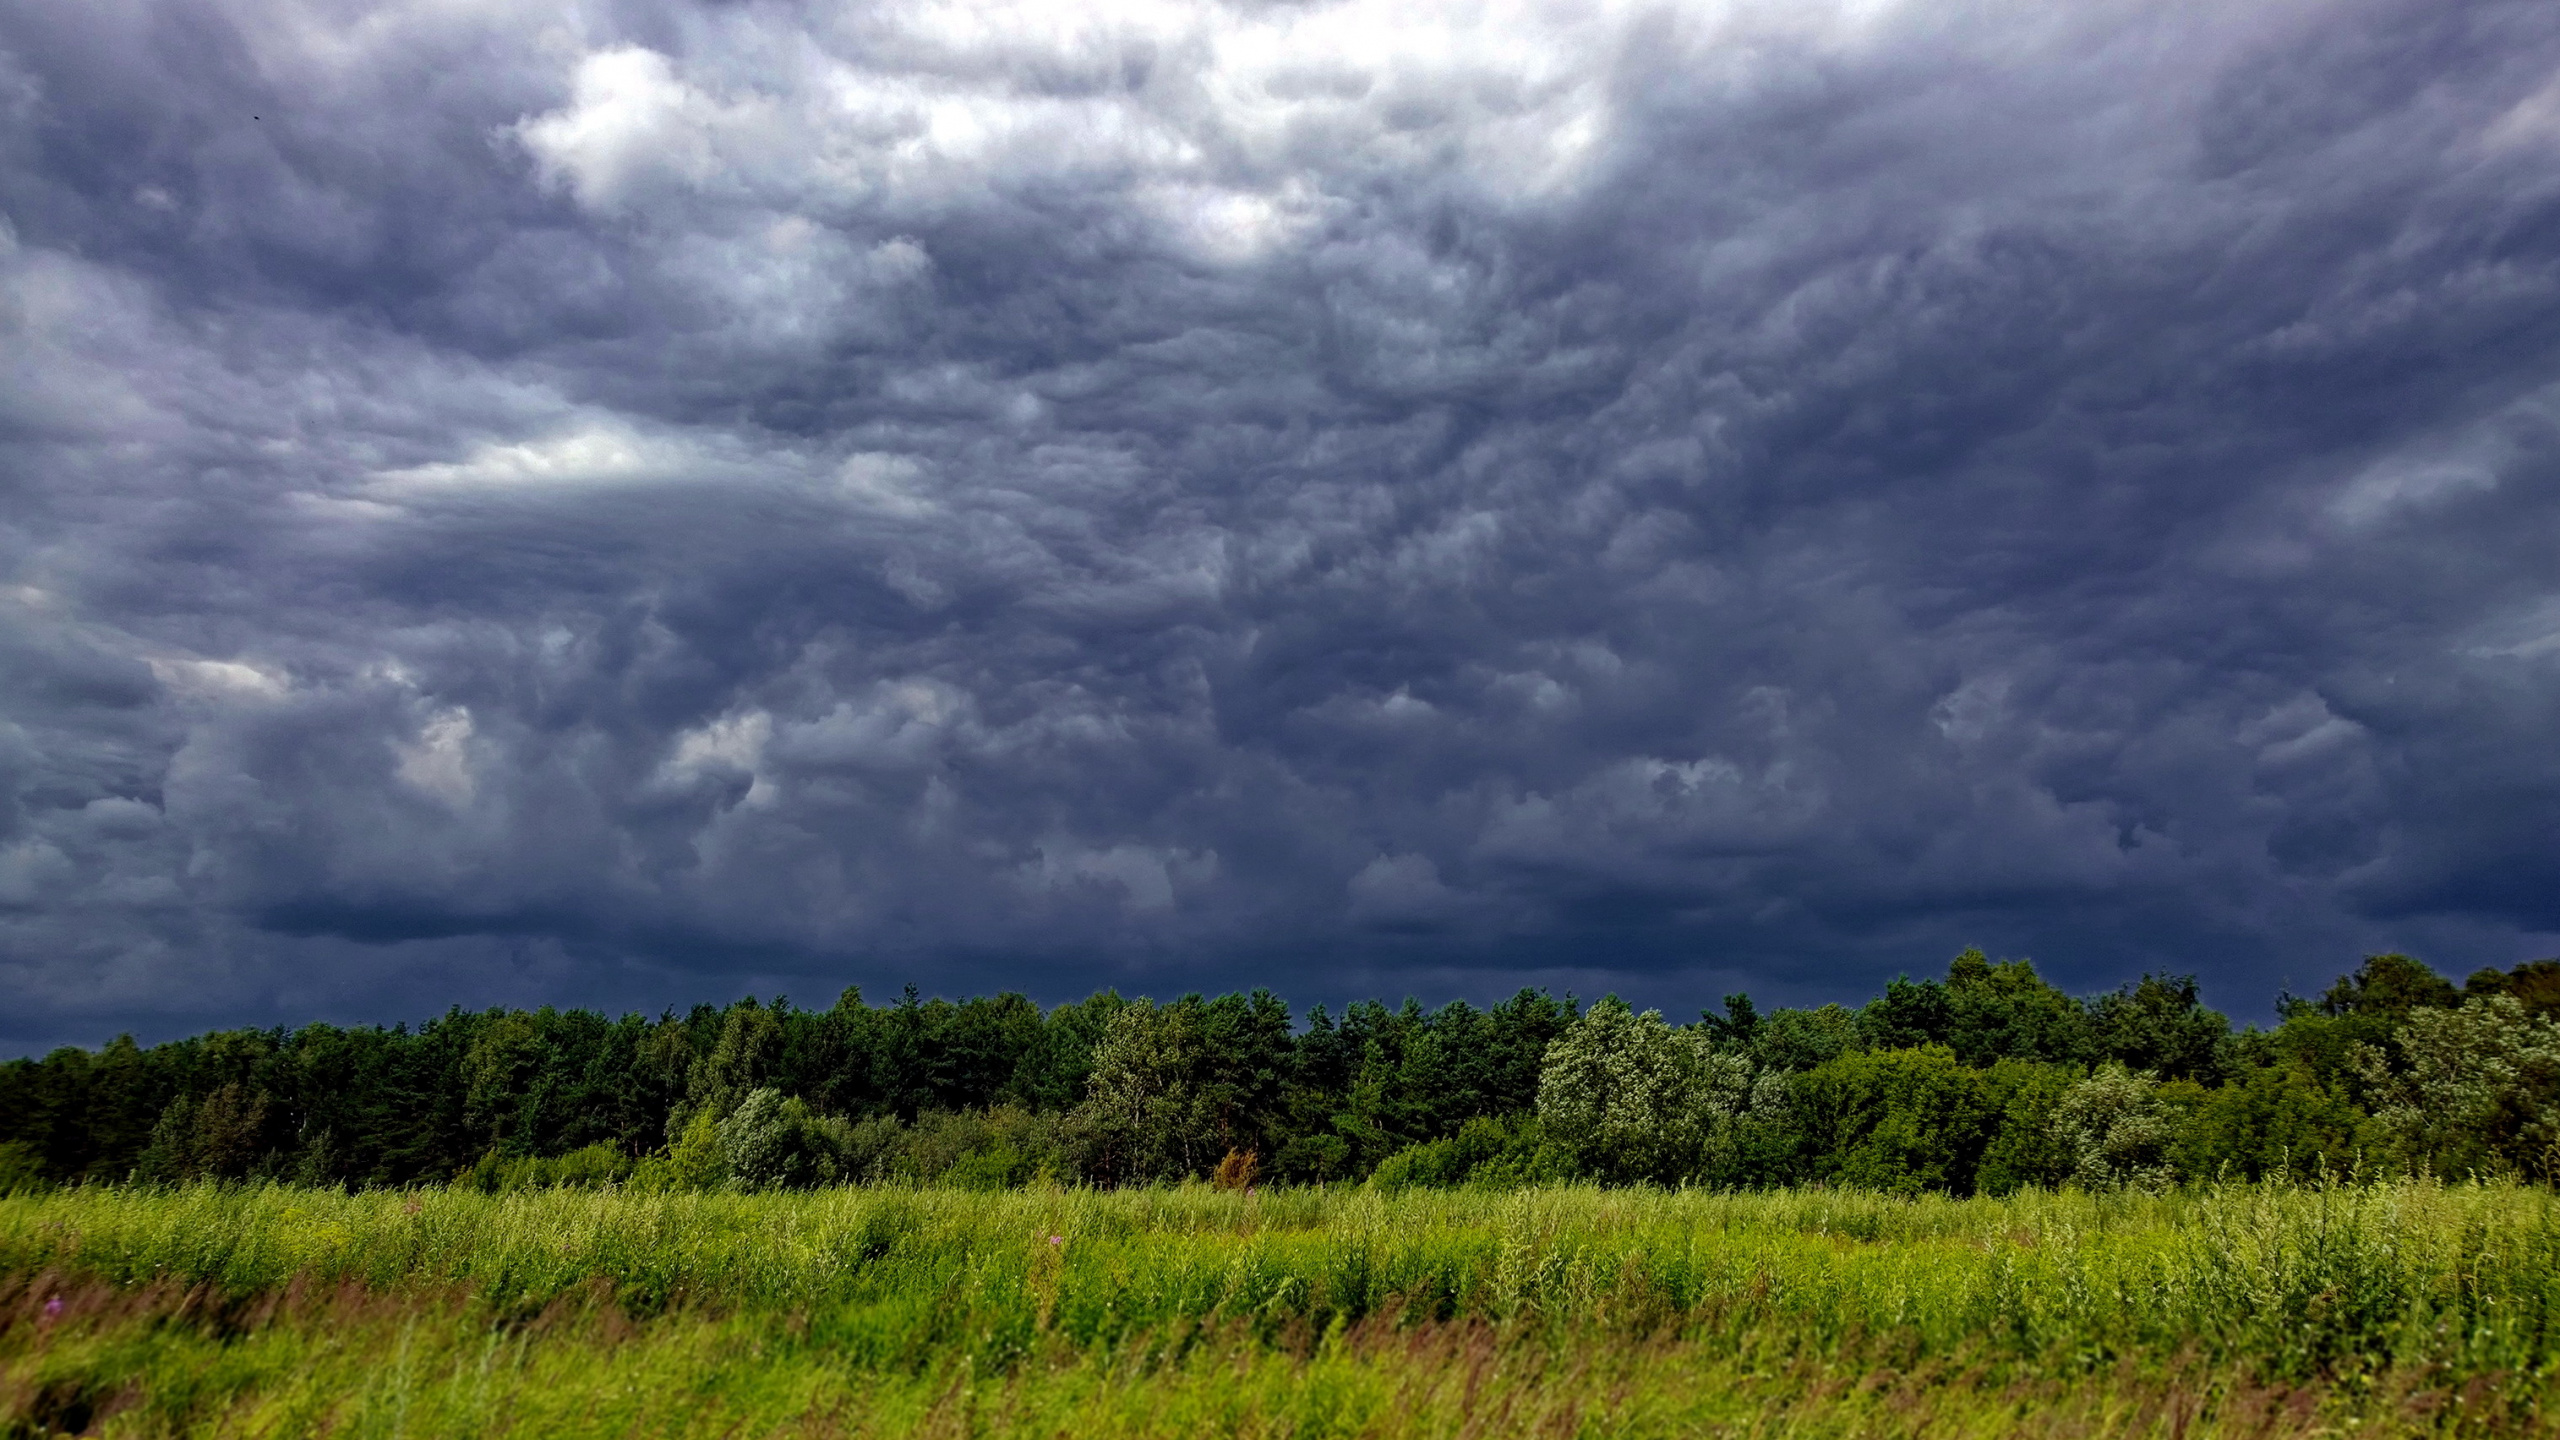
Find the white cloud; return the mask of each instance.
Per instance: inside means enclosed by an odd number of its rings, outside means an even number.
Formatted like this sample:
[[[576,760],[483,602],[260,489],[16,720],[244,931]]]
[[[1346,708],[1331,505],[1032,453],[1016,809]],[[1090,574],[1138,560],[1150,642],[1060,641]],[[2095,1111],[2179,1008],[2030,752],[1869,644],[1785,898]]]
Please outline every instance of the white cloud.
[[[518,133],[540,163],[545,180],[569,187],[583,204],[605,212],[623,208],[647,180],[662,176],[697,185],[711,178],[719,168],[714,132],[720,125],[740,123],[734,113],[677,79],[669,57],[637,46],[618,46],[586,56],[577,66],[571,107],[523,122]]]
[[[1594,176],[1615,132],[1618,73],[1631,58],[1692,61],[1704,86],[1739,84],[1753,46],[1776,36],[1854,44],[1889,7],[1492,3],[1340,3],[1279,7],[1131,4],[1077,8],[907,0],[869,9],[834,32],[800,33],[781,12],[742,12],[696,29],[681,56],[615,43],[579,58],[565,107],[524,118],[514,129],[545,177],[600,213],[634,214],[706,194],[820,214],[922,215],[982,204],[992,192],[1071,177],[1137,198],[1169,241],[1210,260],[1247,261],[1306,239],[1324,216],[1379,184],[1451,182],[1496,203],[1547,204]]]
[[[1441,882],[1436,864],[1428,855],[1409,853],[1396,855],[1380,854],[1351,878],[1346,887],[1349,898],[1349,916],[1354,924],[1391,927],[1436,924],[1456,918],[1466,910],[1465,899]]]
[[[467,708],[453,707],[434,713],[421,728],[416,740],[398,745],[397,773],[403,782],[456,808],[469,804],[477,790],[469,748],[474,734],[472,717]]]
[[[149,656],[145,661],[157,680],[179,694],[195,699],[274,701],[286,697],[292,687],[290,677],[275,668],[243,660],[208,660],[190,657]]]
[[[1037,892],[1060,892],[1090,886],[1118,892],[1123,910],[1132,916],[1172,911],[1182,889],[1207,883],[1219,873],[1217,852],[1127,844],[1093,847],[1069,840],[1053,839],[1038,846],[1039,858],[1016,872],[1022,884]]]
[[[678,733],[673,751],[659,772],[660,784],[681,787],[707,776],[743,772],[751,777],[749,787],[739,804],[751,807],[771,804],[777,797],[777,788],[766,775],[766,751],[774,736],[774,718],[769,712],[759,709],[736,713]]]
[[[513,442],[483,442],[462,459],[377,472],[376,487],[389,494],[483,487],[505,488],[620,483],[700,472],[703,456],[682,440],[646,437],[626,426],[609,422],[590,422],[564,434]]]

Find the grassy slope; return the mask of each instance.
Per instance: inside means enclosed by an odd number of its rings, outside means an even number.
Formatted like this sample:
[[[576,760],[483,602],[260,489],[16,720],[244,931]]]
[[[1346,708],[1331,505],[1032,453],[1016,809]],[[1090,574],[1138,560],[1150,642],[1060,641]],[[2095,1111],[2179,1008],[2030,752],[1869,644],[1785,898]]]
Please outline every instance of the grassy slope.
[[[0,1414],[17,1425],[91,1423],[114,1433],[1160,1435],[2286,1433],[2340,1426],[2534,1432],[2560,1342],[2560,1205],[2543,1190],[2396,1185],[2103,1199],[2075,1195],[1956,1201],[1813,1193],[1736,1196],[1576,1189],[1504,1195],[1318,1193],[845,1191],[796,1196],[341,1194],[280,1189],[96,1190],[0,1200]]]

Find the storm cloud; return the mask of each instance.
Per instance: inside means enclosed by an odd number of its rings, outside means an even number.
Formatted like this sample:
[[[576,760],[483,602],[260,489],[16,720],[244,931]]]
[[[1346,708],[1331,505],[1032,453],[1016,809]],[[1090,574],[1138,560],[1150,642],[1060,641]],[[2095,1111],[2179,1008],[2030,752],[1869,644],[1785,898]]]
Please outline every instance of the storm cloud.
[[[1973,942],[2084,988],[2177,969],[2245,1017],[2386,947],[2462,972],[2560,950],[2560,28],[2544,3],[943,4],[33,0],[0,19],[0,1045],[507,1002],[658,1004],[764,993],[1231,988],[1267,982],[1289,997],[1489,995],[1531,982],[1693,1008],[1718,993],[1846,999]]]

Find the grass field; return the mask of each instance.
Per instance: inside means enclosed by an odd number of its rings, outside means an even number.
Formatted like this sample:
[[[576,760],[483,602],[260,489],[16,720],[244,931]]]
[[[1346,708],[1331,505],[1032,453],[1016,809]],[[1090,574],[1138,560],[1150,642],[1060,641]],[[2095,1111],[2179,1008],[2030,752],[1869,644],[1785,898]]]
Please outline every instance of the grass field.
[[[2391,1184],[2134,1196],[1906,1201],[1846,1193],[1711,1194],[1569,1189],[1507,1193],[850,1190],[790,1195],[394,1192],[353,1195],[283,1188],[91,1189],[0,1199],[0,1423],[14,1433],[309,1435],[1796,1435],[2553,1433],[2560,1332],[2560,1203],[2536,1188]]]

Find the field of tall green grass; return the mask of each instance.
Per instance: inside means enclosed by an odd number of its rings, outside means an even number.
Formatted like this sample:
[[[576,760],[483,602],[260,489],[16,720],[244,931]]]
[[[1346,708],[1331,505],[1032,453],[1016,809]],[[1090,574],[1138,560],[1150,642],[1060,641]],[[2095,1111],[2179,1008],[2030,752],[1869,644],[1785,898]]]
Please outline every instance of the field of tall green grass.
[[[1563,1188],[1506,1193],[1176,1189],[977,1192],[876,1188],[765,1195],[422,1191],[353,1194],[277,1187],[91,1188],[0,1198],[0,1426],[15,1434],[1292,1436],[2548,1433],[2560,1336],[2560,1204],[2542,1188],[2402,1183],[1908,1200],[1843,1192],[1717,1193]]]

